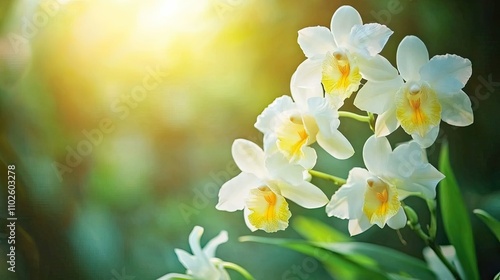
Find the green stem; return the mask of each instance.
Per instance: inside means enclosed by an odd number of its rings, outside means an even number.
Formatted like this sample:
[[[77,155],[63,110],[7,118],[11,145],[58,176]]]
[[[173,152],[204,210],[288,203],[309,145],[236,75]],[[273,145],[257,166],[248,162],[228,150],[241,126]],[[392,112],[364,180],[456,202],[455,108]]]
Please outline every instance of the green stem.
[[[430,237],[433,239],[435,239],[437,230],[436,211],[436,203],[434,200],[426,199],[426,200],[430,215],[430,225],[428,230],[429,232]]]
[[[369,124],[370,128],[374,133],[375,131],[375,118],[373,113],[368,112]]]
[[[346,183],[346,180],[342,178],[334,176],[329,174],[314,170],[309,170],[309,173],[313,176],[327,180],[331,181],[336,185],[340,187]]]
[[[242,267],[236,264],[229,262],[222,262],[222,264],[224,268],[228,268],[236,271],[242,275],[246,280],[255,280],[255,278],[246,270]]]
[[[356,114],[351,112],[343,111],[338,111],[339,117],[346,117],[354,119],[361,122],[365,122],[370,123],[370,117],[368,116],[364,116]]]
[[[369,112],[368,111],[367,116],[359,115],[351,112],[343,111],[338,111],[339,117],[346,117],[354,119],[361,122],[365,122],[369,124],[370,129],[374,132],[375,130],[375,118],[373,114]]]
[[[434,238],[426,234],[422,229],[418,220],[408,220],[408,225],[425,243],[428,246],[433,250],[441,261],[447,268],[451,272],[455,279],[460,280],[461,278],[455,267],[449,262],[443,254],[440,247],[437,244]],[[412,215],[407,208],[408,207],[404,207],[405,212],[408,217]]]
[[[455,279],[459,280],[462,278],[461,277],[456,269],[446,258],[443,254],[440,247],[434,242],[432,242],[428,244],[431,249],[435,252],[438,257],[447,268],[453,275]]]

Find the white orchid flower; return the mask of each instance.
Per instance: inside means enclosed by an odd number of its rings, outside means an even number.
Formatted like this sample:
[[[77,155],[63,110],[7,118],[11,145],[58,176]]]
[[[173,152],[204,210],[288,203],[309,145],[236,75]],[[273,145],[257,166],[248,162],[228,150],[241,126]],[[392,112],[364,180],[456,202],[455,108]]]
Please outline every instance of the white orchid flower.
[[[219,210],[229,211],[244,210],[244,218],[249,229],[253,231],[260,229],[270,233],[287,228],[288,221],[291,216],[286,199],[290,199],[302,207],[310,209],[324,206],[328,201],[326,195],[318,188],[306,180],[304,173],[305,169],[301,166],[289,164],[286,158],[279,153],[267,156],[261,148],[251,141],[236,138],[232,146],[232,155],[237,165],[242,172],[222,186],[219,193],[219,201],[215,208]]]
[[[264,134],[264,150],[270,154],[279,152],[292,164],[299,164],[308,170],[313,168],[316,162],[317,157],[316,152],[310,145],[317,141],[319,145],[334,157],[340,159],[345,159],[351,157],[354,153],[354,149],[347,139],[338,129],[340,123],[337,110],[324,97],[314,97],[307,99],[307,104],[303,104],[299,103],[306,100],[298,98],[299,102],[295,103],[290,96],[282,96],[275,99],[258,117],[254,126]],[[292,95],[295,90],[292,87]],[[297,92],[293,95],[297,96]]]
[[[194,255],[192,255],[185,251],[180,249],[175,249],[175,252],[179,260],[187,270],[186,274],[170,273],[159,278],[158,280],[177,279],[211,280],[230,280],[230,278],[223,266],[223,261],[215,257],[215,251],[219,245],[228,241],[228,236],[226,231],[222,231],[216,237],[209,241],[207,245],[202,249],[200,245],[200,239],[204,230],[201,226],[195,226],[189,236],[189,244]]]
[[[316,162],[317,156],[315,150],[309,146],[316,141],[316,134],[319,132],[317,126],[313,119],[303,114],[298,107],[289,96],[282,96],[275,99],[257,118],[255,127],[264,134],[264,150],[269,154],[280,152],[291,163],[299,164],[307,169],[312,169]]]
[[[401,42],[397,50],[397,65],[400,75],[396,74],[392,71],[388,72],[389,79],[374,81],[368,81],[358,93],[354,103],[359,109],[378,114],[375,127],[375,135],[380,136],[385,136],[391,133],[401,125],[405,131],[424,148],[428,147],[433,144],[437,137],[441,119],[449,124],[457,126],[466,126],[473,123],[473,113],[470,99],[462,89],[472,74],[471,61],[456,55],[436,55],[429,60],[427,48],[421,40],[414,36],[407,36]]]
[[[427,162],[424,150],[414,141],[400,145],[392,151],[389,141],[384,137],[371,136],[366,142],[363,149],[363,158],[367,169],[359,168],[353,168],[350,172],[346,183],[332,197],[326,208],[327,216],[334,216],[343,219],[349,219],[349,231],[351,235],[356,235],[365,231],[375,224],[382,228],[386,224],[395,230],[404,227],[407,219],[400,201],[411,195],[418,195],[427,199],[433,199],[436,194],[436,184],[445,177],[437,169]]]
[[[297,68],[293,82],[297,87],[312,87],[323,86],[327,97],[331,100],[336,107],[340,107],[347,98],[360,87],[361,79],[378,79],[386,77],[391,68],[390,63],[379,54],[393,32],[387,26],[376,23],[363,24],[361,17],[355,8],[349,6],[342,6],[336,10],[331,20],[331,29],[319,26],[305,28],[299,31],[298,42],[307,59]]]

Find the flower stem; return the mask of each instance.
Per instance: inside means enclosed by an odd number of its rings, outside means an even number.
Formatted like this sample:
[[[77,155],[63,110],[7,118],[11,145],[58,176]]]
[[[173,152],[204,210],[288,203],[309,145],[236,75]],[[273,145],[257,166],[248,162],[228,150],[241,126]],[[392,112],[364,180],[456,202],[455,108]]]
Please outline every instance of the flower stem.
[[[339,117],[346,117],[354,119],[361,122],[365,122],[370,123],[370,117],[368,116],[364,116],[356,114],[351,112],[343,111],[338,111]]]
[[[368,121],[370,128],[374,133],[375,131],[375,118],[373,113],[368,112],[367,114],[368,114],[369,121]]]
[[[431,249],[435,252],[438,257],[447,268],[453,275],[455,279],[459,280],[462,278],[461,277],[456,269],[446,258],[443,254],[440,247],[434,242],[432,242],[428,244]]]
[[[246,280],[255,280],[255,278],[246,270],[242,267],[236,264],[229,262],[223,262],[222,264],[224,268],[228,268],[236,271],[242,275]]]
[[[309,170],[309,173],[313,176],[327,180],[331,181],[336,185],[340,187],[341,186],[346,183],[346,180],[342,178],[334,176],[329,174],[314,170]]]
[[[461,278],[455,267],[449,262],[443,254],[440,247],[437,244],[434,238],[426,234],[422,229],[417,219],[409,219],[407,224],[425,243],[428,246],[433,250],[441,261],[447,268],[451,272],[455,279],[461,280]],[[409,209],[407,206],[403,207],[403,208],[407,217],[413,216],[411,212],[414,211]],[[433,214],[431,211],[431,215]]]
[[[431,239],[435,239],[437,230],[436,211],[436,203],[434,200],[426,199],[427,204],[430,214],[430,219],[431,219],[429,228],[428,229]]]
[[[370,129],[374,132],[375,130],[375,118],[373,114],[369,112],[368,111],[367,116],[364,116],[356,114],[351,112],[343,111],[338,111],[339,117],[346,117],[354,119],[361,122],[365,122],[369,124]]]

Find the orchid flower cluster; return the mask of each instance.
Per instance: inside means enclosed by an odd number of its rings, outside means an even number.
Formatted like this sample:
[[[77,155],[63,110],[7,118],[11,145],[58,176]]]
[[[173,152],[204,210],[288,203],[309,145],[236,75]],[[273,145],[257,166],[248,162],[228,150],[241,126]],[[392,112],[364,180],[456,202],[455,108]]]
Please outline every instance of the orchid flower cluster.
[[[243,210],[245,222],[249,229],[273,232],[286,229],[291,215],[288,205],[288,199],[305,208],[325,207],[327,215],[349,220],[349,231],[351,235],[362,233],[375,224],[381,228],[387,225],[395,230],[406,226],[407,220],[402,201],[412,195],[432,200],[436,195],[436,184],[445,177],[427,161],[425,151],[436,140],[441,120],[456,126],[468,126],[474,121],[470,99],[462,90],[472,73],[470,61],[457,55],[436,55],[430,59],[425,44],[416,36],[407,36],[400,43],[396,53],[397,69],[385,58],[379,54],[393,32],[386,26],[375,23],[363,24],[360,15],[352,6],[342,6],[333,15],[330,29],[323,27],[308,27],[299,31],[298,42],[307,59],[298,66],[291,79],[291,96],[280,96],[257,117],[255,127],[264,134],[263,148],[245,139],[235,139],[232,148],[233,158],[242,172],[221,187],[217,209],[227,211]],[[340,117],[351,117],[371,124],[375,134],[367,139],[363,149],[363,157],[366,169],[357,167],[351,170],[346,181],[311,169],[316,165],[317,154],[311,144],[316,143],[336,159],[347,159],[355,153],[348,139],[339,131]],[[311,175],[328,176],[341,186],[330,199],[317,187],[310,182]],[[400,126],[412,137],[412,141],[401,144],[393,150],[386,137]],[[368,114],[364,116],[340,110],[346,99],[356,93],[354,105]]]
[[[298,32],[298,43],[306,58],[297,68],[291,79],[290,86],[291,96],[279,96],[258,116],[254,126],[263,134],[263,148],[246,139],[236,139],[232,146],[232,155],[241,173],[221,186],[216,209],[230,212],[242,210],[246,225],[252,231],[260,230],[270,233],[287,229],[292,214],[289,208],[289,200],[307,209],[325,207],[326,215],[349,220],[348,230],[351,235],[359,234],[374,226],[396,229],[414,225],[415,219],[413,210],[405,206],[403,200],[410,196],[417,196],[432,204],[436,196],[436,186],[445,176],[427,161],[425,149],[434,143],[438,135],[441,120],[453,126],[468,126],[474,121],[470,99],[462,89],[472,74],[471,61],[456,55],[437,55],[430,58],[425,44],[416,36],[406,36],[399,44],[396,55],[397,69],[380,53],[393,33],[387,26],[376,23],[363,23],[360,14],[351,6],[342,6],[333,15],[330,28],[318,26],[304,28]],[[353,167],[345,179],[313,170],[317,160],[316,150],[311,145],[315,142],[334,158],[342,160],[351,157],[355,151],[349,140],[339,131],[340,117],[348,117],[368,123],[374,134],[366,140],[362,151],[365,168]],[[227,236],[223,232],[202,251],[194,240],[202,232],[196,227],[190,237],[195,256],[200,256],[202,265],[197,265],[193,257],[182,251],[177,251],[180,260],[188,270],[188,279],[228,279],[219,259],[212,259],[215,246],[226,240]],[[319,188],[310,182],[313,176],[333,181],[340,188],[329,197]],[[386,137],[400,126],[413,140],[399,144],[394,150]],[[341,110],[347,98],[354,98],[353,104],[367,115],[361,115]]]

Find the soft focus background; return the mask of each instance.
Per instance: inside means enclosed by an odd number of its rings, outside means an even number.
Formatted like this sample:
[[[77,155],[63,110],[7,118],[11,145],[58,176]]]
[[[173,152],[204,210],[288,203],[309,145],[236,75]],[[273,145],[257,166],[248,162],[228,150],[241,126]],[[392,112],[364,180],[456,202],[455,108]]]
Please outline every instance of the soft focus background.
[[[289,93],[289,78],[305,57],[297,44],[297,31],[303,27],[319,25],[328,26],[333,12],[344,3],[357,8],[364,21],[386,24],[395,32],[382,52],[394,65],[397,45],[404,36],[414,34],[425,42],[431,55],[450,53],[469,58],[473,64],[473,73],[465,89],[472,99],[476,119],[471,127],[454,128],[442,123],[442,135],[428,151],[430,161],[436,164],[440,145],[447,139],[450,146],[451,160],[469,209],[482,208],[500,219],[500,134],[498,112],[500,105],[499,37],[497,1],[368,0],[352,1],[310,0],[306,1],[206,0],[44,0],[1,0],[0,5],[0,144],[1,172],[6,173],[6,164],[16,164],[17,261],[15,274],[6,271],[6,228],[2,225],[0,241],[0,279],[154,279],[169,272],[185,272],[174,253],[174,247],[189,250],[187,238],[195,224],[205,227],[202,245],[223,229],[229,232],[230,241],[219,248],[217,256],[247,268],[257,279],[324,279],[329,275],[320,267],[298,278],[285,278],[288,270],[308,263],[303,255],[281,248],[251,243],[239,243],[236,237],[250,234],[244,223],[242,213],[219,212],[215,208],[219,186],[239,172],[232,160],[230,148],[234,138],[246,138],[261,144],[261,136],[253,125],[258,114],[277,97]],[[340,130],[353,142],[356,155],[347,161],[335,161],[318,148],[319,158],[316,169],[344,177],[352,166],[362,166],[362,145],[371,132],[366,124],[343,118]],[[482,279],[491,279],[500,269],[500,246],[489,230],[475,217],[471,216]],[[420,258],[423,244],[408,228],[400,231],[407,244],[403,245],[394,230],[374,228],[354,239],[388,246]],[[315,217],[347,233],[346,221],[325,217],[324,208],[306,211],[291,202],[292,220],[299,215]],[[0,218],[6,219],[6,174],[1,179]],[[286,231],[271,235],[258,231],[254,235],[299,238],[290,226]],[[417,200],[409,200],[425,222],[427,218],[425,207]],[[390,137],[392,145],[410,138],[400,130]],[[335,188],[322,180],[313,180],[331,197]],[[440,244],[448,244],[441,226],[439,232]],[[343,109],[356,111],[351,99]]]

